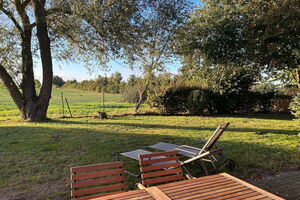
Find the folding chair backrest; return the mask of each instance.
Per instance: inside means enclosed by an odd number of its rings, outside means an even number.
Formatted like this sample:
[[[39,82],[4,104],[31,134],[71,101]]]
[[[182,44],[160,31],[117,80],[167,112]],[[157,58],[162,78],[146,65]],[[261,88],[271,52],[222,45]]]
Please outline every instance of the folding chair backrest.
[[[70,168],[71,176],[71,195],[72,199],[77,200],[82,200],[94,198],[108,195],[121,192],[125,189],[124,178],[124,171],[122,162],[114,162],[110,163],[106,163],[93,165],[82,166]]]
[[[205,144],[202,149],[208,151],[212,149],[212,148],[215,144],[219,138],[223,133],[227,127],[228,127],[230,123],[226,123],[221,125],[215,130],[215,131],[208,141]]]
[[[140,162],[139,160],[142,181],[142,185],[146,186],[147,187],[150,185],[156,185],[161,183],[172,182],[184,179],[184,177],[179,160],[178,151],[168,151],[166,152],[160,152],[149,154],[144,155],[140,155]]]

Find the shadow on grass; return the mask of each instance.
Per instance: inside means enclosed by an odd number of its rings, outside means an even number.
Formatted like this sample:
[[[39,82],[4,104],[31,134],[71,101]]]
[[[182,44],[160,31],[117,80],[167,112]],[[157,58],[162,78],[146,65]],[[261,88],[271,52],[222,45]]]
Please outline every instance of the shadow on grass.
[[[103,125],[122,126],[134,128],[157,129],[164,129],[181,130],[202,131],[208,131],[212,132],[218,127],[201,127],[181,126],[175,126],[156,124],[152,124],[130,123],[126,123],[128,122],[121,123],[110,121],[108,122],[104,120],[102,120],[98,122],[89,122],[91,121],[86,122],[69,120],[59,120],[51,119],[46,123],[70,124],[74,124],[99,125]],[[231,128],[229,125],[228,131],[235,132],[253,132],[259,135],[274,134],[295,135],[299,134],[297,130],[287,130],[282,129],[280,130],[276,129],[272,129],[250,128]],[[228,121],[224,121],[225,124]]]
[[[69,175],[69,168],[75,166],[109,162],[116,160],[116,155],[120,153],[137,149],[147,149],[146,147],[161,141],[180,144],[194,144],[194,141],[185,134],[180,136],[155,134],[139,134],[137,128],[135,133],[129,133],[120,129],[116,132],[115,130],[101,130],[91,129],[87,127],[79,128],[65,128],[62,126],[48,127],[39,126],[0,126],[0,150],[1,154],[0,173],[0,188],[12,184],[26,183],[21,188],[27,191],[30,187],[29,197],[37,198],[38,196],[56,199],[66,199],[69,195],[69,189],[68,185]],[[299,160],[299,152],[258,143],[249,141],[243,142],[231,140],[232,141],[222,141],[222,137],[219,142],[220,147],[224,147],[226,155],[235,161],[237,166],[236,172],[241,175],[251,175],[251,169],[256,168],[264,170],[268,169],[275,170],[281,170],[285,165],[296,164]],[[103,121],[98,123],[86,123],[89,124],[103,124],[115,126],[123,126],[149,128],[161,128],[191,130],[207,130],[212,131],[216,128],[204,128],[158,125],[147,125],[143,124],[106,122]],[[136,161],[125,161],[126,169],[133,171],[138,169]],[[136,178],[127,176],[127,184],[131,190],[135,188]],[[67,124],[87,124],[72,121],[56,120],[51,120],[50,123]],[[244,132],[259,131],[256,129],[230,129],[230,131],[239,132]],[[59,187],[49,187],[49,183],[64,179]],[[51,189],[45,190],[40,188],[44,184]],[[65,191],[61,191],[61,188],[65,188]]]

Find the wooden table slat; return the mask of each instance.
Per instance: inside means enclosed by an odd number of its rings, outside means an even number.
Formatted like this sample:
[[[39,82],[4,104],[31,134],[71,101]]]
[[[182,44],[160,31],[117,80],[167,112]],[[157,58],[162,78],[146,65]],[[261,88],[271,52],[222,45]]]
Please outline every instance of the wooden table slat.
[[[132,191],[114,195],[111,195],[99,198],[95,198],[94,200],[106,200],[110,199],[127,200],[142,200],[140,199],[153,200],[157,199],[164,200],[190,200],[194,199],[209,200],[273,200],[285,200],[277,196],[241,180],[230,175],[225,173],[215,175],[209,176],[194,179],[166,184],[139,190]]]
[[[224,187],[225,183],[226,185],[237,184],[239,183],[229,181],[225,182],[227,181],[224,181],[220,182],[216,182],[209,184],[193,184],[185,186],[185,191],[189,191],[191,189],[197,189],[198,191],[205,190],[210,188],[219,187]],[[166,190],[167,189],[160,189],[165,192],[179,193],[177,192],[182,193],[182,186],[180,189],[180,187],[178,188],[174,188]]]
[[[213,194],[208,192],[213,191],[220,189],[221,188],[215,188],[215,190],[213,189],[209,191],[206,191],[209,193],[205,193],[201,191],[197,192],[197,190],[193,191],[194,192],[190,192],[187,194],[180,194],[172,196],[173,197],[180,199],[181,198],[188,196],[196,195],[201,196],[220,196],[220,192],[215,191],[217,192],[213,193]],[[235,192],[247,190],[247,188],[246,187],[242,188],[244,187],[240,187],[235,189],[231,189],[228,191],[223,191],[221,195],[223,194]]]

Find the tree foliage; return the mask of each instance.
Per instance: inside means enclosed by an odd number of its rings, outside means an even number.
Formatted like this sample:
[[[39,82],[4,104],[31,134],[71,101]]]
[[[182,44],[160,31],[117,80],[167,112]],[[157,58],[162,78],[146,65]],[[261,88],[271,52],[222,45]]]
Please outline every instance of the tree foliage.
[[[159,0],[155,1],[145,0],[66,0],[0,0],[0,77],[9,91],[14,101],[18,107],[24,119],[29,119],[33,121],[45,120],[51,95],[52,79],[53,75],[52,68],[52,59],[75,61],[83,61],[89,66],[100,66],[105,67],[108,61],[114,59],[121,59],[128,63],[136,63],[137,55],[146,54],[144,50],[145,44],[154,44],[150,42],[165,30],[152,26],[155,20],[169,30],[174,20],[181,17],[179,6],[185,0]],[[40,92],[36,91],[34,80],[33,66],[36,59],[41,59],[43,74]]]
[[[73,89],[77,89],[85,91],[104,92],[110,93],[114,94],[123,92],[124,91],[125,83],[121,81],[123,79],[120,72],[115,72],[109,77],[103,76],[99,76],[94,80],[86,80],[79,82],[73,80],[69,81],[66,82],[63,86],[63,88]]]
[[[53,85],[55,85],[57,87],[62,87],[65,83],[65,81],[59,76],[53,76]]]
[[[291,108],[292,113],[296,118],[300,118],[300,94],[299,94],[295,96],[292,101],[290,105],[290,110]]]
[[[297,0],[272,0],[274,1],[262,0],[245,1],[237,0],[230,1],[220,0],[205,0],[202,7],[194,11],[186,28],[182,37],[179,53],[189,57],[201,58],[203,62],[211,64],[218,64],[230,66],[254,66],[262,69],[266,68],[271,71],[276,70],[288,70],[294,73],[300,87],[300,58],[299,54],[300,38],[300,2]]]

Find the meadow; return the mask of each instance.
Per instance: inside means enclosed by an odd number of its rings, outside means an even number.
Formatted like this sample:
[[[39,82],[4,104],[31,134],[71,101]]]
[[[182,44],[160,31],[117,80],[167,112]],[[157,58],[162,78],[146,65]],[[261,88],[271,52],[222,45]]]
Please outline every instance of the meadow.
[[[240,178],[247,177],[258,178],[263,174],[273,174],[280,171],[299,170],[300,156],[300,139],[299,135],[300,124],[289,115],[262,114],[250,115],[210,116],[173,116],[121,115],[132,110],[132,104],[122,103],[120,95],[106,95],[108,108],[106,110],[110,116],[106,121],[92,117],[101,107],[101,94],[68,90],[63,91],[71,105],[75,118],[60,118],[60,89],[54,89],[49,112],[50,119],[43,123],[31,123],[21,121],[15,108],[6,91],[2,89],[0,99],[0,192],[2,196],[14,195],[31,199],[69,199],[69,167],[83,165],[114,161],[118,153],[140,148],[145,149],[152,144],[162,141],[180,144],[186,144],[201,147],[198,139],[208,139],[219,124],[227,122],[232,123],[219,142],[219,146],[225,147],[225,154],[236,162],[236,168],[232,173]],[[136,162],[123,159],[128,170],[137,170]],[[127,175],[127,184],[130,190],[138,180]]]
[[[53,91],[48,112],[48,115],[50,118],[55,117],[62,117],[62,113],[61,92],[68,101],[71,109],[72,114],[76,117],[77,116],[86,116],[97,115],[97,111],[103,111],[102,100],[102,94],[93,92],[84,92],[76,90],[68,89],[63,89],[53,88]],[[105,112],[109,114],[120,114],[129,112],[133,110],[134,105],[122,102],[122,98],[120,94],[105,94],[104,101]],[[0,85],[0,117],[7,117],[18,116],[20,115],[18,110],[11,98],[4,87]],[[69,112],[67,108],[66,102],[64,101],[65,116],[70,116]]]

